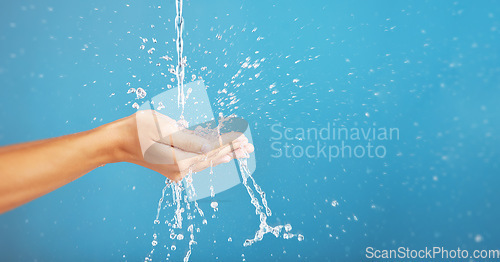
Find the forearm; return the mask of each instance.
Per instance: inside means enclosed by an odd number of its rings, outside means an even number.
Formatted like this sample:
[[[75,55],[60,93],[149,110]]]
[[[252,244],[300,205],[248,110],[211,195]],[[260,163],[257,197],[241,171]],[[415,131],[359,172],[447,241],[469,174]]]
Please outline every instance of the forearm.
[[[106,125],[96,129],[71,135],[7,147],[0,151],[0,214],[21,205],[50,192],[78,178],[92,170],[104,164],[121,161],[122,157],[119,144],[123,138],[120,134],[114,133],[118,129],[110,125]]]
[[[107,163],[122,162],[134,163],[156,171],[170,179],[178,181],[189,172],[197,172],[206,168],[230,161],[232,157],[242,158],[247,156],[241,148],[245,147],[246,152],[253,152],[253,146],[249,145],[247,139],[238,132],[231,132],[222,136],[213,147],[211,151],[204,152],[205,146],[210,145],[210,141],[191,132],[185,132],[180,129],[175,121],[161,114],[152,122],[148,117],[140,118],[144,115],[148,116],[152,113],[146,110],[92,130],[62,137],[9,146],[0,148],[0,214],[21,205],[50,192],[78,178],[92,170]],[[170,130],[170,137],[177,137],[175,144],[171,138],[169,143],[157,140],[158,122],[167,130]],[[154,145],[153,155],[149,160],[145,159],[143,150],[140,141],[146,141],[150,148]],[[142,137],[139,136],[139,130],[143,130]],[[226,141],[221,146],[220,141]]]

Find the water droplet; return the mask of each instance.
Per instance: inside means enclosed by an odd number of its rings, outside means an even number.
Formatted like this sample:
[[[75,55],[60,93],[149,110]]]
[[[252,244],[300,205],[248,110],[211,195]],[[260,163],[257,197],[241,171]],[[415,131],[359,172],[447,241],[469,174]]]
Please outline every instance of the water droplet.
[[[214,188],[213,186],[210,186],[210,194],[212,198],[215,197],[215,193]]]
[[[163,59],[167,61],[172,61],[172,57],[171,59],[170,57],[166,55],[159,58],[162,59]]]
[[[299,233],[297,237],[298,241],[303,241],[304,240],[304,236],[300,234]]]
[[[155,246],[159,243],[155,240],[152,241],[152,246]]]
[[[171,248],[171,250],[175,251],[176,250],[176,246],[174,245],[172,245]]]
[[[291,231],[292,227],[290,224],[286,224],[284,227],[286,232],[287,232]]]
[[[211,207],[215,209],[218,207],[218,202],[213,201],[212,203],[211,201]]]
[[[478,234],[479,235],[476,235],[474,239],[476,243],[477,242],[478,243],[483,241],[483,239],[482,235]]]
[[[165,108],[165,107],[162,102],[159,102],[158,105],[157,110],[160,110]]]
[[[141,88],[137,88],[136,93],[138,99],[140,99],[144,98],[147,94],[145,90]]]

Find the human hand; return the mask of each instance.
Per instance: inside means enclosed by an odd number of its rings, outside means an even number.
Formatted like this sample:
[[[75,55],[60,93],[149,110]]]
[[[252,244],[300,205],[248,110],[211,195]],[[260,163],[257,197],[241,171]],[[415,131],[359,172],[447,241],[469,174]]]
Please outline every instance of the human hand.
[[[199,136],[194,131],[182,128],[177,122],[169,117],[152,110],[145,110],[114,122],[110,124],[117,132],[119,142],[116,162],[124,161],[134,163],[156,171],[174,181],[180,181],[189,172],[198,172],[207,168],[231,161],[231,159],[248,157],[248,153],[254,152],[254,147],[241,132],[229,132],[212,138]]]

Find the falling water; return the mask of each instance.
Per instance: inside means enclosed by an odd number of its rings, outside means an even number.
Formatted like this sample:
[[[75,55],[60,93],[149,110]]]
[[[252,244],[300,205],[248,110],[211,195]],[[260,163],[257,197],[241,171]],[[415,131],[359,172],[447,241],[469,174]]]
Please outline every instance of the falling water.
[[[188,199],[196,199],[196,193],[192,183],[193,179],[192,177],[193,173],[191,169],[185,178],[186,188],[182,188],[182,182],[173,182],[167,178],[165,181],[165,186],[162,191],[162,195],[158,203],[157,213],[153,224],[160,224],[160,213],[168,186],[172,189],[172,203],[168,206],[176,206],[173,218],[164,222],[170,227],[170,239],[184,240],[184,235],[180,233],[176,234],[176,231],[182,229],[183,221],[183,214],[185,211],[189,225],[187,229],[190,236],[187,252],[183,259],[184,262],[188,262],[192,252],[192,246],[196,244],[194,234],[195,228],[192,220],[196,217],[191,213],[191,205]],[[256,182],[248,168],[246,159],[239,159],[239,165],[244,184],[251,199],[251,203],[256,207],[256,213],[260,219],[260,225],[253,239],[247,239],[243,246],[249,246],[258,241],[262,240],[265,234],[270,233],[278,237],[283,228],[285,229],[284,238],[286,239],[296,236],[288,232],[292,229],[290,224],[272,227],[267,224],[267,218],[273,214],[268,206],[265,193]],[[183,120],[183,116],[185,103],[184,82],[186,59],[183,55],[183,25],[184,23],[182,15],[183,9],[183,0],[176,0],[176,16],[175,23],[177,36],[176,43],[177,57],[178,55],[177,66],[175,71],[178,87],[178,106],[182,108],[181,121]],[[152,261],[151,257],[158,242],[157,237],[159,237],[155,231],[152,243],[153,248],[145,261]],[[196,200],[194,202],[194,213],[198,213],[202,219],[204,215]],[[260,204],[248,182],[248,177],[251,179],[254,189],[260,196],[262,204]],[[210,184],[212,183],[213,171],[213,164],[211,161],[210,166]],[[220,128],[223,123],[219,121],[217,128],[217,134],[220,135]],[[210,188],[212,198],[216,195],[212,184]],[[178,248],[174,245],[171,245],[169,250],[174,251]],[[212,202],[211,206],[216,210],[217,206],[217,202]],[[299,241],[303,239],[303,235],[297,235]],[[206,219],[203,219],[202,224],[207,224]],[[186,194],[182,195],[185,189]],[[265,212],[261,211],[264,207]]]
[[[189,199],[194,199],[194,203],[196,210],[200,215],[202,217],[204,216],[204,212],[199,207],[198,203],[196,200],[196,192],[192,182],[193,182],[193,177],[192,179],[193,173],[191,169],[185,179],[187,187],[186,189],[187,195]]]
[[[248,168],[247,163],[247,157],[242,159],[238,159],[239,166],[243,182],[243,186],[244,185],[251,199],[251,203],[254,205],[256,213],[259,217],[260,221],[259,229],[257,230],[253,239],[249,239],[245,240],[244,244],[245,247],[250,246],[254,243],[262,240],[265,234],[272,233],[275,237],[279,237],[280,233],[283,228],[285,229],[285,233],[283,234],[283,238],[288,239],[292,238],[297,236],[298,240],[302,241],[304,237],[300,234],[296,235],[288,232],[292,229],[290,224],[283,225],[279,225],[272,227],[267,224],[267,218],[272,215],[271,209],[268,206],[264,191],[261,188],[256,182]],[[248,183],[248,178],[251,179],[256,192],[260,194],[262,205],[260,204],[258,200],[255,196],[254,192]],[[265,212],[262,211],[264,206]]]
[[[196,193],[195,189],[192,183],[193,179],[192,177],[193,173],[190,169],[189,172],[185,179],[186,183],[186,194],[187,194],[185,198],[186,205],[189,206],[189,203],[188,198],[192,199],[196,199]],[[189,242],[188,247],[189,248],[183,260],[184,262],[188,262],[191,254],[192,252],[192,245],[197,244],[197,243],[194,238],[194,223],[190,224],[188,228],[188,232],[190,233],[190,238]],[[194,200],[194,204],[196,209],[195,211],[202,217],[204,217],[204,213],[203,212],[199,206],[196,200]],[[188,219],[190,219],[189,216]],[[191,219],[193,219],[192,216]]]
[[[178,228],[178,229],[182,228],[182,223],[183,217],[182,219],[182,214],[185,210],[184,209],[181,205],[182,191],[183,190],[182,186],[182,182],[176,182],[178,183],[173,183],[172,192],[173,200],[176,207],[174,218],[174,223],[171,228]]]
[[[158,203],[157,213],[156,217],[154,221],[154,224],[160,224],[160,220],[159,219],[160,213],[165,196],[166,192],[166,190],[170,185],[171,187],[172,182],[170,179],[166,178],[164,187],[162,190],[162,195]],[[148,256],[148,257],[145,258],[145,261],[152,261],[151,255],[152,256],[153,255],[155,248],[157,245],[158,244],[157,237],[158,236],[156,230],[153,235],[153,239],[152,243],[151,243],[153,247]]]
[[[178,230],[182,230],[183,222],[183,213],[186,216],[188,225],[187,232],[189,235],[188,250],[183,259],[184,262],[188,262],[192,253],[192,247],[197,244],[195,238],[195,213],[198,213],[202,219],[202,224],[206,224],[206,219],[204,219],[204,213],[199,206],[197,200],[190,204],[189,199],[196,199],[196,192],[193,183],[193,173],[190,169],[184,180],[186,187],[183,187],[183,182],[176,182],[166,179],[160,200],[158,202],[157,213],[154,222],[155,226],[160,224],[160,212],[165,202],[165,206],[175,206],[174,214],[172,219],[164,222],[170,227],[170,239],[183,240],[185,236]],[[255,213],[259,216],[260,222],[259,228],[252,239],[246,239],[243,245],[246,247],[250,246],[254,243],[262,240],[265,234],[272,233],[276,238],[282,234],[283,239],[290,239],[296,237],[300,242],[304,239],[303,235],[290,233],[293,227],[289,224],[284,225],[270,226],[267,222],[268,217],[272,215],[272,212],[268,205],[265,193],[253,177],[247,166],[247,158],[238,159],[239,167],[244,185],[251,199],[251,203],[255,208]],[[156,246],[158,245],[158,235],[156,231],[153,233],[152,250],[144,261],[152,261],[152,256]],[[172,189],[172,202],[165,201],[168,187]],[[169,250],[174,251],[177,249],[176,245],[171,245]],[[260,202],[254,191],[258,193],[260,197]],[[213,206],[214,202],[212,202],[212,207],[216,210],[218,206]],[[248,152],[244,152],[248,158]],[[213,175],[212,169],[210,174]],[[253,190],[250,185],[253,185]],[[199,227],[196,231],[199,232]]]
[[[154,224],[159,224],[160,222],[159,218],[160,212],[162,205],[162,204],[164,200],[166,190],[168,187],[172,182],[170,179],[166,178],[165,182],[165,186],[162,191],[162,196],[159,201],[157,211],[156,219],[154,220]]]
[[[182,39],[183,31],[183,25],[184,23],[182,15],[183,7],[183,0],[176,0],[176,13],[177,15],[175,21],[177,36],[176,50],[177,50],[178,61],[176,70],[176,74],[178,87],[178,106],[182,108],[182,113],[184,110],[185,101],[184,92],[184,73],[185,75],[184,69],[186,61],[183,55],[183,37]],[[181,117],[182,119],[182,114]]]
[[[198,243],[195,240],[195,224],[194,222],[195,216],[192,211],[199,214],[202,219],[204,217],[204,213],[199,206],[197,200],[190,204],[189,199],[196,199],[196,192],[192,183],[193,181],[193,173],[190,169],[184,180],[186,183],[186,188],[183,187],[183,182],[175,182],[168,179],[165,180],[165,186],[162,191],[162,195],[158,203],[157,213],[154,222],[155,226],[160,224],[160,214],[162,207],[169,206],[175,206],[174,214],[171,220],[166,219],[165,224],[170,227],[170,239],[180,241],[184,239],[184,235],[178,230],[182,230],[184,213],[188,224],[187,231],[189,235],[188,250],[183,259],[184,262],[188,262],[192,253],[192,247]],[[152,250],[145,259],[145,261],[152,261],[152,256],[154,252],[155,248],[158,244],[158,234],[155,229],[152,244]],[[165,198],[168,193],[166,192],[168,187],[170,187],[172,191],[172,202],[167,201],[165,202]],[[174,251],[178,248],[175,245],[171,245],[169,250]],[[204,218],[201,224],[206,224],[206,220]],[[199,228],[196,228],[196,232],[199,232]],[[192,209],[193,203],[194,205],[194,209]]]

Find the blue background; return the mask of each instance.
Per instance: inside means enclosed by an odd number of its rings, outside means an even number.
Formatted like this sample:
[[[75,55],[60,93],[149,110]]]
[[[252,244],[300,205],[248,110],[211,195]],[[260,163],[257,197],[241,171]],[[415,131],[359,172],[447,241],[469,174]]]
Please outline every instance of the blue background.
[[[306,239],[301,242],[266,235],[263,241],[245,249],[241,244],[254,235],[259,223],[244,187],[240,185],[216,196],[220,209],[215,213],[209,206],[211,200],[199,202],[209,221],[195,236],[197,243],[193,248],[192,261],[359,261],[364,259],[365,248],[392,249],[402,246],[415,249],[437,246],[453,249],[498,249],[500,241],[499,171],[500,87],[500,7],[496,1],[186,1],[184,8],[185,28],[185,54],[188,58],[187,83],[193,74],[204,79],[216,112],[234,113],[251,123],[257,159],[256,179],[266,192],[273,216],[269,218],[269,224],[290,223],[294,233],[302,233]],[[36,140],[87,130],[134,113],[132,103],[142,101],[126,91],[131,87],[145,89],[150,98],[173,84],[167,69],[171,63],[158,58],[165,55],[175,58],[174,1],[33,1],[19,0],[0,3],[0,145]],[[187,241],[168,241],[168,226],[152,224],[165,179],[157,173],[128,163],[118,163],[99,168],[72,183],[28,204],[0,216],[0,261],[141,261],[151,252],[152,233],[159,233],[159,243],[153,256],[153,261],[164,261],[168,252],[162,246],[176,244],[177,252],[171,252],[171,261],[180,261],[187,250]],[[273,158],[271,125],[280,123],[283,128],[323,128],[329,123],[346,127],[394,127],[400,129],[400,139],[381,143],[388,149],[386,158],[345,158],[341,159]],[[251,62],[265,58],[258,68],[242,69],[248,56]],[[314,140],[294,141],[294,145],[316,145]],[[230,93],[240,101],[229,107]],[[164,209],[161,215],[170,218],[173,210]],[[241,68],[241,72],[231,84],[232,78]],[[326,141],[327,146],[337,141]]]

